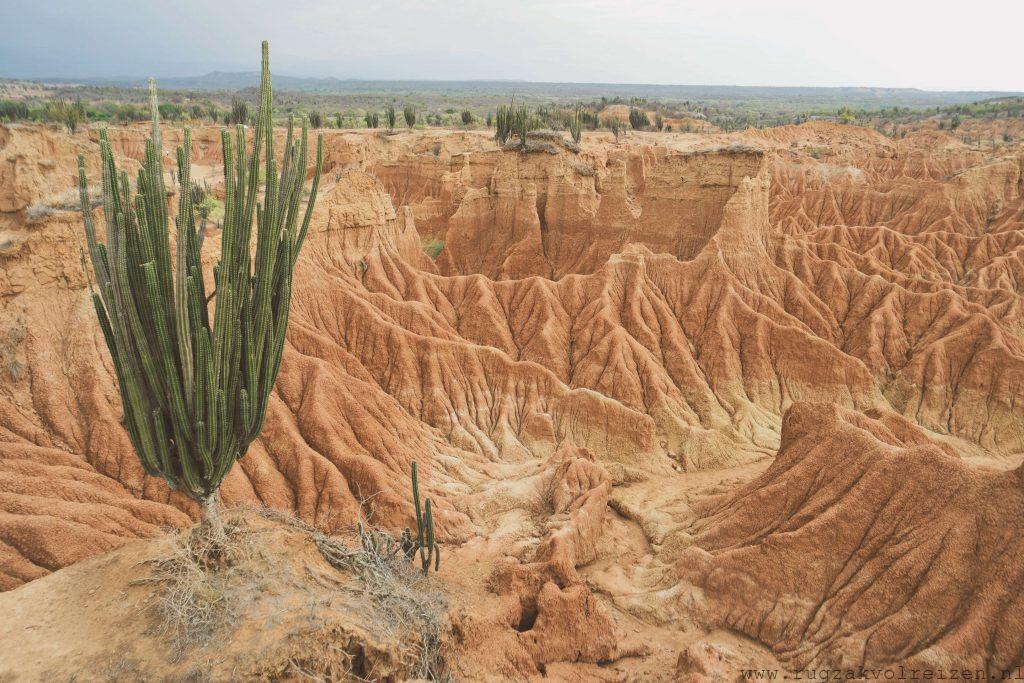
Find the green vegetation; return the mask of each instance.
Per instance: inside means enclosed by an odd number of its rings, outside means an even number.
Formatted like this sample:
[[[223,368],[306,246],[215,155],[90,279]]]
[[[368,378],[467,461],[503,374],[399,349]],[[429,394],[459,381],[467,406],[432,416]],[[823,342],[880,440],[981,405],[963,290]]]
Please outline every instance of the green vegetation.
[[[290,308],[292,273],[306,234],[317,193],[322,162],[322,139],[318,140],[314,178],[301,223],[299,217],[308,158],[308,128],[305,121],[298,141],[290,119],[280,166],[274,153],[268,45],[263,42],[259,109],[250,151],[247,155],[245,130],[222,131],[226,204],[219,262],[214,267],[215,291],[208,296],[202,271],[202,233],[197,226],[191,175],[191,130],[185,127],[182,144],[177,150],[179,190],[174,257],[171,252],[156,87],[150,82],[150,107],[153,125],[133,198],[127,172],[118,172],[106,130],[99,133],[107,243],[98,242],[88,198],[84,156],[79,156],[79,183],[83,219],[96,286],[91,295],[114,364],[125,414],[124,423],[144,470],[199,502],[205,523],[219,536],[224,535],[217,504],[219,484],[263,428],[270,393],[279,369]],[[207,302],[215,296],[216,306],[211,325]],[[256,223],[255,256],[250,255],[252,226]],[[260,161],[266,160],[261,183]]]
[[[225,123],[229,125],[247,125],[249,120],[248,108],[248,104],[245,100],[234,99],[231,104],[230,114],[225,119]]]
[[[508,141],[511,136],[513,127],[513,110],[514,106],[512,102],[507,105],[501,105],[497,108],[496,121],[495,141],[500,145],[504,145]]]
[[[412,461],[411,476],[417,527],[417,535],[414,542],[407,528],[403,534],[403,545],[407,547],[414,547],[420,557],[422,571],[426,575],[433,563],[435,571],[439,571],[440,555],[440,550],[435,540],[434,525],[431,499],[427,498],[423,509],[421,510],[418,482],[418,476],[417,463]]]
[[[403,115],[405,123],[410,129],[415,126],[417,117],[417,110],[411,105],[406,105],[403,109]]]
[[[423,242],[423,250],[432,260],[436,260],[445,246],[445,241],[440,239],[432,239]]]
[[[1024,98],[1016,94],[973,92],[933,92],[893,89],[831,88],[769,88],[721,86],[671,86],[612,84],[562,84],[517,82],[514,102],[528,106],[541,128],[570,130],[575,104],[581,104],[582,129],[595,130],[611,116],[606,107],[620,105],[643,112],[649,117],[648,129],[658,129],[658,119],[696,119],[729,131],[825,120],[875,128],[884,134],[900,137],[919,124],[949,130],[952,117],[958,113],[964,124],[972,119],[1018,118],[1024,115]],[[468,82],[458,83],[361,81],[347,82],[278,78],[288,86],[278,90],[276,124],[283,125],[288,115],[314,111],[342,113],[342,125],[362,122],[365,112],[383,112],[390,102],[416,102],[416,124],[449,127],[464,126],[462,112],[481,112],[473,117],[496,124],[494,111],[509,100],[511,86],[506,82]],[[42,121],[46,102],[62,98],[71,101],[82,99],[89,122],[131,123],[149,118],[143,91],[127,81],[121,84],[54,84],[18,82],[15,96],[25,100],[0,103],[0,121]],[[233,100],[252,100],[253,83],[242,76],[236,86],[201,84],[195,79],[169,83],[181,89],[160,89],[161,101],[165,103],[163,119],[170,122],[201,119],[195,107],[208,108],[207,118],[251,124],[251,116],[230,116]],[[977,133],[972,125],[954,131],[962,140]],[[996,143],[1002,143],[1001,128],[985,130]],[[685,123],[673,128],[687,132],[699,127]],[[0,78],[0,97],[4,97],[4,81]]]
[[[367,128],[375,129],[375,128],[379,127],[379,113],[367,111],[365,114],[364,118]]]
[[[582,107],[577,105],[569,122],[569,129],[573,142],[578,145],[580,143],[582,135]]]
[[[186,111],[182,105],[173,103],[160,103],[158,106],[160,118],[163,120],[177,121],[185,118]]]
[[[344,127],[343,122],[344,124],[344,119],[341,113],[335,113],[335,124],[337,129],[341,129]]]
[[[146,120],[146,112],[141,108],[128,104],[118,105],[112,117],[115,122],[122,124],[127,124],[136,121]]]
[[[604,120],[604,127],[613,133],[613,134],[617,142],[622,131],[622,124],[618,118],[612,117]]]
[[[461,114],[461,121],[463,125],[471,125],[474,121],[474,117],[472,113],[468,110],[464,110]]]
[[[526,150],[528,141],[528,132],[534,128],[534,122],[525,105],[521,105],[513,111],[513,128],[515,133],[520,139],[520,146],[522,150]]]
[[[395,108],[393,104],[388,104],[385,111],[385,115],[387,126],[389,131],[393,131],[397,121],[396,112]]]
[[[196,214],[200,220],[198,235],[199,248],[201,249],[206,222],[210,219],[223,219],[223,203],[213,197],[205,181],[201,184],[193,181],[191,187],[191,201]]]
[[[314,129],[318,129],[322,128],[323,124],[323,117],[321,112],[315,110],[310,112],[308,116],[309,125]]]
[[[637,108],[634,107],[629,110],[629,120],[631,127],[635,130],[643,130],[650,127],[650,121],[647,113]]]
[[[70,134],[74,134],[77,130],[78,125],[88,117],[85,109],[81,102],[77,100],[70,104],[62,98],[57,100],[49,102],[44,106],[42,114],[43,120],[50,122],[60,123],[64,125]]]
[[[0,100],[0,121],[16,121],[29,119],[30,115],[29,107],[24,101],[6,100]]]

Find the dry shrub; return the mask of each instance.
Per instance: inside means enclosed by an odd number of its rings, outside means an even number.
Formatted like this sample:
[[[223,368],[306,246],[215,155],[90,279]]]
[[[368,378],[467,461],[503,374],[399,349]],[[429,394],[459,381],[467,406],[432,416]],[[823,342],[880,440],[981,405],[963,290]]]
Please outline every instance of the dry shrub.
[[[251,570],[255,550],[251,532],[235,519],[225,523],[225,538],[216,538],[208,525],[201,525],[173,540],[170,555],[151,561],[154,568],[151,576],[140,582],[162,584],[155,607],[157,614],[156,632],[170,636],[179,654],[187,648],[207,643],[217,630],[231,621],[239,613],[242,602],[249,599],[257,577]]]
[[[25,238],[21,236],[4,233],[0,233],[0,256],[11,256],[17,253],[25,242]]]
[[[598,173],[596,168],[586,163],[572,158],[569,163],[570,167],[583,177],[595,177]]]
[[[502,148],[503,151],[522,151],[528,153],[532,153],[545,152],[551,154],[558,154],[558,147],[550,142],[528,139],[524,149],[520,141],[516,140],[507,142]]]
[[[39,222],[45,219],[54,213],[55,209],[41,201],[33,204],[26,209],[26,218],[29,223]]]
[[[534,130],[528,132],[525,149],[520,139],[512,139],[502,146],[502,151],[523,151],[527,153],[533,153],[542,152],[552,154],[557,154],[560,147],[567,150],[578,153],[581,148],[573,141],[565,137],[562,132],[551,130]]]
[[[26,219],[31,223],[42,221],[57,211],[78,211],[82,208],[78,188],[71,188],[59,194],[48,197],[33,204],[26,209]],[[102,204],[102,192],[100,188],[89,188],[88,193],[90,208],[96,208]]]
[[[451,675],[441,649],[448,626],[445,617],[447,606],[444,597],[430,586],[429,578],[414,566],[412,550],[381,529],[360,524],[345,537],[330,537],[294,518],[272,510],[260,511],[265,516],[301,528],[311,535],[321,554],[332,567],[350,573],[352,577],[345,588],[374,606],[373,624],[391,638],[404,644],[413,643],[402,652],[411,677],[434,681],[450,681]]]
[[[375,679],[374,667],[388,661],[410,678],[443,681],[452,680],[441,648],[449,626],[445,600],[413,563],[411,547],[379,529],[358,527],[343,535],[329,537],[289,514],[267,509],[257,509],[259,516],[301,531],[313,543],[326,562],[339,572],[330,577],[305,564],[309,585],[292,585],[288,595],[308,595],[309,614],[294,613],[296,626],[274,646],[249,662],[257,673],[263,665],[273,667],[273,675],[308,680],[360,680],[360,675]],[[226,539],[217,540],[203,524],[171,541],[169,554],[151,561],[153,572],[140,582],[158,584],[153,633],[171,638],[173,657],[196,657],[199,647],[212,647],[248,614],[259,614],[259,602],[277,585],[260,536],[268,531],[259,524],[249,525],[242,518],[225,521]],[[330,618],[325,609],[344,610],[373,635],[370,640]]]

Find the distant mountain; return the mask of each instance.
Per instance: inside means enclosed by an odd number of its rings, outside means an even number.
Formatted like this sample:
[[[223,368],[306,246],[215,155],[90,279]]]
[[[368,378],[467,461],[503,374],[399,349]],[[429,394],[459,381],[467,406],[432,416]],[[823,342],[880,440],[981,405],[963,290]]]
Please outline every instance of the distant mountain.
[[[969,103],[995,98],[1021,96],[1018,92],[988,91],[929,91],[911,88],[853,87],[794,87],[585,83],[555,83],[506,80],[452,81],[398,80],[366,80],[350,77],[302,77],[274,75],[273,82],[277,92],[315,92],[325,94],[429,93],[451,95],[469,94],[503,96],[513,93],[528,97],[571,98],[641,98],[726,104],[749,103],[783,103],[807,107],[846,106],[872,108],[898,106],[915,108]],[[258,87],[259,73],[255,71],[213,71],[201,76],[157,78],[161,89],[207,91],[243,90]],[[112,78],[54,78],[35,79],[50,83],[78,83],[95,86],[137,87],[146,85],[146,79],[134,77]]]
[[[199,76],[173,77],[162,77],[157,79],[161,88],[191,90],[239,90],[258,87],[260,74],[256,71],[242,72],[215,71]],[[307,78],[283,76],[274,74],[273,79],[275,88],[284,90],[307,91],[342,91],[346,89],[345,85],[353,81],[334,78]],[[114,77],[110,78],[49,78],[35,79],[45,82],[67,82],[71,81],[88,85],[127,87],[139,87],[147,84],[148,78],[130,77]]]

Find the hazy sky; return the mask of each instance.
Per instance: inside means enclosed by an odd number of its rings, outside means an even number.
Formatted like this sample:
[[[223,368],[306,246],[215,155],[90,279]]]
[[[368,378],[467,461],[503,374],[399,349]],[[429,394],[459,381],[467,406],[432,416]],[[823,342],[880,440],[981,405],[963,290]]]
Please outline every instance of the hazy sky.
[[[960,2],[901,0],[838,2],[834,0],[729,0],[614,2],[608,0],[526,1],[306,0],[103,0],[60,2],[49,0],[0,0],[0,76],[189,76],[216,70],[256,70],[259,40],[269,38],[275,71],[286,75],[402,79],[508,79],[542,81],[698,84],[916,87],[937,90],[1024,90],[1020,31],[1024,25],[1024,0],[975,0]]]

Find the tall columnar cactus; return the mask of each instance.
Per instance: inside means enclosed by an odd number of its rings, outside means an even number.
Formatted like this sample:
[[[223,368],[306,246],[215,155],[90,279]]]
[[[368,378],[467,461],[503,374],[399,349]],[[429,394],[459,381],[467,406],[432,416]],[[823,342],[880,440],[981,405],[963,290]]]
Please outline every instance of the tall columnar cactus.
[[[387,126],[389,131],[393,130],[396,124],[396,112],[395,108],[393,104],[389,104],[385,110],[386,120]]]
[[[512,134],[513,129],[514,107],[514,99],[507,105],[499,105],[496,112],[496,122],[495,141],[502,146],[508,141]]]
[[[421,509],[418,485],[418,474],[417,465],[415,460],[412,464],[411,476],[416,516],[417,530],[416,548],[418,549],[423,573],[428,574],[432,561],[435,571],[439,570],[440,556],[440,550],[435,540],[431,498],[425,500],[424,508]]]
[[[580,143],[582,135],[582,108],[580,105],[576,105],[573,112],[569,120],[569,129],[572,139],[577,145]]]
[[[513,112],[513,125],[515,132],[520,137],[520,148],[525,151],[528,144],[528,134],[534,127],[534,121],[525,105],[521,105]]]
[[[185,127],[182,146],[177,147],[178,209],[174,219],[175,249],[171,245],[156,89],[150,82],[151,133],[133,197],[127,173],[118,172],[106,131],[100,133],[103,203],[107,243],[98,242],[89,204],[84,159],[79,156],[79,186],[89,253],[97,284],[90,288],[99,322],[112,357],[122,399],[125,426],[144,469],[150,475],[159,476],[200,503],[204,518],[220,530],[216,493],[222,480],[263,428],[270,393],[279,371],[289,314],[293,269],[309,226],[322,166],[322,139],[318,139],[312,187],[303,213],[300,208],[308,163],[308,128],[304,120],[298,141],[290,119],[281,161],[274,153],[268,44],[263,43],[259,110],[248,155],[244,125],[222,133],[225,199],[220,257],[212,270],[212,280],[204,280],[201,255],[202,235],[191,191],[191,132]],[[215,297],[216,304],[211,316],[209,301]],[[255,217],[255,244],[251,237]]]

